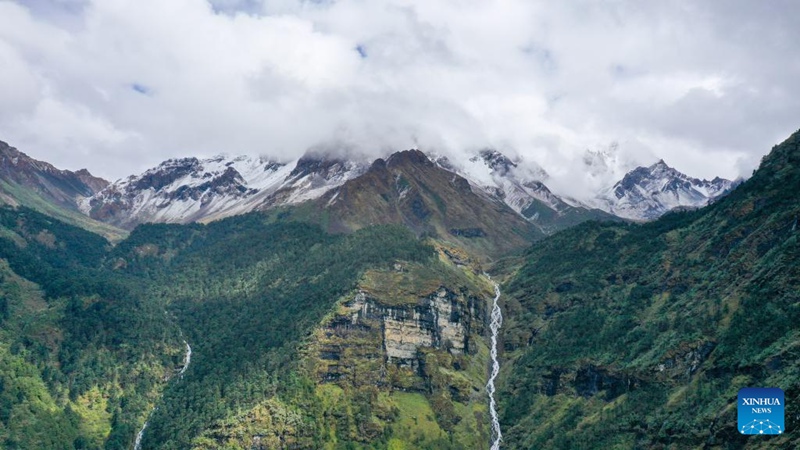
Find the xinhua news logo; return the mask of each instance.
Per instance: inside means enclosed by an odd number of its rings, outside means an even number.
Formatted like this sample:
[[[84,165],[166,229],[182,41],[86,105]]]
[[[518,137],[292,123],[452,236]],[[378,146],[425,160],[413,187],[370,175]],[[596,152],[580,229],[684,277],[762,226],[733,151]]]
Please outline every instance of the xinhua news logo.
[[[784,414],[784,391],[779,388],[741,388],[738,394],[738,429],[741,434],[750,435],[776,435],[785,433]]]

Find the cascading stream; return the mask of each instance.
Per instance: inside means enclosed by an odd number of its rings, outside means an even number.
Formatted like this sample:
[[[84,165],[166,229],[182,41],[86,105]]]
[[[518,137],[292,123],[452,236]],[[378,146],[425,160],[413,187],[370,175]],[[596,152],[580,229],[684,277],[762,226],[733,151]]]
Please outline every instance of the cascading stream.
[[[490,326],[491,334],[491,348],[490,352],[492,363],[492,370],[486,386],[486,389],[489,395],[489,403],[491,420],[492,438],[491,450],[499,450],[502,439],[502,434],[500,426],[498,414],[496,409],[495,392],[495,380],[499,373],[500,365],[498,360],[497,339],[499,331],[502,325],[503,318],[501,309],[498,303],[501,293],[499,285],[491,279],[488,274],[484,274],[494,286],[495,294],[492,305]]]
[[[191,347],[185,340],[184,343],[186,346],[186,352],[184,356],[184,362],[183,366],[179,372],[179,376],[181,379],[188,368],[191,361],[192,351]],[[149,423],[149,419],[148,419],[137,434],[136,439],[134,445],[134,450],[141,450],[141,444],[144,434]],[[152,410],[150,414],[152,417],[152,412],[157,409],[157,407]]]

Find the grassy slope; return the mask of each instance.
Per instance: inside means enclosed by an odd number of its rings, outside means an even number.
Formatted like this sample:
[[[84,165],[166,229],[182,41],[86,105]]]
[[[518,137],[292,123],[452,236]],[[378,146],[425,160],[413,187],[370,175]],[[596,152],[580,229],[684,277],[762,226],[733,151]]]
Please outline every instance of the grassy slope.
[[[127,237],[127,232],[111,225],[94,220],[76,211],[64,208],[47,201],[37,194],[14,183],[0,180],[0,204],[8,204],[12,206],[22,205],[59,220],[103,236],[114,243]]]
[[[467,181],[461,177],[436,166],[420,151],[410,150],[395,154],[386,161],[378,159],[366,173],[297,210],[303,219],[327,224],[327,229],[334,232],[349,231],[376,224],[390,223],[403,225],[421,236],[429,236],[470,251],[477,258],[494,259],[525,248],[534,240],[545,236],[541,231],[501,202],[487,199],[473,192]]]
[[[718,204],[696,212],[672,214],[646,226],[585,224],[558,234],[532,247],[525,262],[507,285],[505,345],[510,362],[502,373],[502,414],[508,448],[630,448],[634,447],[695,448],[791,447],[800,444],[797,419],[800,394],[800,331],[800,231],[796,227],[800,204],[796,196],[800,189],[800,134],[796,134],[772,151],[751,179]],[[764,440],[741,437],[736,431],[736,393],[742,386],[779,386],[787,393],[787,435]]]

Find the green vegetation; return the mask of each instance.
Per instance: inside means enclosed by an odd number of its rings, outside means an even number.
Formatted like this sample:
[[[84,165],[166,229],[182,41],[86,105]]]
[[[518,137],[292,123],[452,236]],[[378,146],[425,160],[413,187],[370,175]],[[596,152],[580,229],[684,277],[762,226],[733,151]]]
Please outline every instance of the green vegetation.
[[[482,318],[487,286],[473,282],[451,263],[441,258],[418,263],[395,264],[391,269],[368,270],[359,282],[357,291],[344,296],[335,311],[327,316],[302,347],[299,375],[317,387],[307,392],[302,409],[312,412],[314,426],[322,431],[312,448],[410,448],[435,449],[486,448],[488,442],[485,385],[488,351],[482,341],[483,323]],[[470,317],[457,313],[470,343],[466,351],[450,352],[446,346],[421,346],[404,364],[386,360],[387,348],[405,339],[424,338],[423,324],[414,320],[413,311],[426,315],[425,305],[433,298],[460,306],[462,312],[476,306]],[[388,329],[387,318],[404,321],[404,327]],[[452,296],[438,297],[446,289]]]
[[[303,425],[296,427],[298,445],[311,449],[321,433],[309,412],[314,410],[312,398],[307,395],[313,381],[296,373],[298,343],[311,332],[344,294],[351,291],[366,268],[389,267],[397,261],[424,261],[432,258],[434,252],[402,227],[390,226],[371,227],[348,235],[329,235],[317,226],[294,222],[271,222],[261,214],[248,214],[201,226],[146,225],[138,228],[108,258],[119,270],[148,278],[152,284],[151,295],[159,297],[177,319],[194,351],[193,362],[184,379],[168,387],[162,405],[154,414],[143,443],[143,448],[189,448],[195,437],[213,425],[221,426],[233,417],[257,417],[259,409],[300,408]]]
[[[110,449],[129,449],[137,426],[157,398],[165,377],[174,365],[178,356],[170,344],[176,340],[168,331],[177,329],[164,319],[163,308],[147,299],[135,280],[103,270],[100,265],[109,246],[105,239],[25,208],[14,209],[3,206],[0,210],[0,390],[0,447],[11,449],[51,448]]]
[[[585,223],[535,245],[525,257],[525,263],[508,282],[504,342],[509,362],[502,371],[500,398],[507,448],[775,448],[793,448],[800,445],[797,417],[800,400],[800,295],[800,230],[796,226],[800,210],[800,132],[773,150],[753,177],[726,198],[703,210],[670,214],[647,226]],[[777,386],[787,391],[787,435],[765,440],[748,439],[736,432],[736,394],[743,386]]]
[[[313,337],[354,289],[371,290],[387,304],[410,304],[448,284],[457,292],[468,289],[477,294],[487,289],[405,228],[389,225],[365,228],[348,235],[330,235],[317,226],[254,213],[204,225],[143,225],[114,248],[103,238],[25,208],[0,210],[0,256],[5,260],[1,362],[10,367],[2,384],[7,394],[0,437],[7,448],[129,448],[146,417],[151,417],[142,448],[249,448],[256,441],[269,448],[277,441],[300,448],[387,448],[439,448],[481,447],[485,440],[485,398],[481,392],[486,362],[485,346],[474,358],[431,349],[425,355],[426,372],[399,371],[393,379],[410,380],[414,392],[396,392],[393,385],[371,385],[368,378],[358,378],[351,384],[324,384],[314,371]],[[380,336],[364,341],[367,354],[353,356],[354,367],[366,367],[384,361],[368,359],[382,351]],[[182,367],[183,338],[193,345],[193,363],[181,378],[174,377]],[[450,384],[466,393],[457,398],[447,390]],[[419,428],[407,426],[412,420],[430,425]],[[429,411],[422,418],[411,406]]]
[[[151,417],[142,447],[165,449],[211,448],[438,449],[485,448],[489,439],[485,383],[488,359],[484,301],[492,295],[479,263],[502,249],[515,250],[531,230],[518,228],[519,217],[495,230],[491,220],[503,221],[501,212],[473,210],[470,201],[450,201],[471,191],[428,170],[415,178],[399,160],[400,188],[414,186],[419,195],[415,203],[386,185],[384,196],[361,197],[356,185],[331,216],[316,216],[311,207],[242,215],[203,225],[142,225],[114,247],[102,237],[27,208],[0,207],[0,448],[129,449],[146,418]],[[585,223],[536,243],[524,256],[496,263],[497,278],[505,280],[504,362],[498,392],[506,448],[690,448],[797,447],[800,395],[800,229],[800,153],[797,134],[773,150],[754,177],[722,201],[700,211],[676,213],[648,225]],[[746,440],[735,431],[735,397],[742,386],[779,386],[787,392],[787,434],[770,440]],[[185,339],[193,348],[192,364],[181,377]],[[409,226],[381,225],[383,213]]]
[[[127,232],[108,224],[97,221],[77,211],[65,208],[43,198],[31,190],[6,180],[0,180],[0,205],[8,204],[15,207],[20,205],[64,222],[71,225],[82,228],[101,235],[113,242],[119,241],[127,237]]]

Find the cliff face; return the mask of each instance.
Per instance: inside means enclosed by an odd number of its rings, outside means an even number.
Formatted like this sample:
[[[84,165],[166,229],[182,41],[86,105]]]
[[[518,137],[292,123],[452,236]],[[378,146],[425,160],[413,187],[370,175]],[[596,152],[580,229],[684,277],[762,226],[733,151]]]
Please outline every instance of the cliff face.
[[[443,286],[420,299],[414,304],[388,305],[360,290],[353,298],[343,304],[338,314],[324,327],[320,336],[319,364],[317,372],[321,381],[347,381],[358,384],[367,381],[359,378],[356,368],[361,359],[370,360],[377,371],[378,377],[369,381],[381,386],[404,389],[414,387],[421,389],[424,384],[426,350],[443,350],[454,356],[475,354],[477,350],[475,340],[480,338],[485,328],[485,304],[483,300],[464,292],[458,293]],[[403,373],[405,381],[389,375]],[[413,385],[408,385],[409,378],[415,378]]]
[[[328,316],[313,334],[305,351],[306,373],[316,385],[317,399],[330,405],[339,438],[368,443],[389,435],[389,442],[415,443],[433,448],[484,448],[489,440],[486,382],[489,359],[485,335],[488,330],[487,311],[490,292],[482,279],[467,267],[457,265],[440,249],[440,260],[426,265],[397,264],[394,268],[367,272],[354,292],[340,301],[336,311]],[[345,432],[348,427],[355,432]]]

